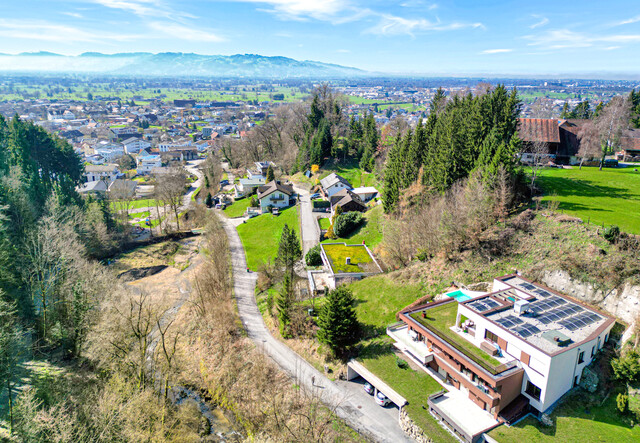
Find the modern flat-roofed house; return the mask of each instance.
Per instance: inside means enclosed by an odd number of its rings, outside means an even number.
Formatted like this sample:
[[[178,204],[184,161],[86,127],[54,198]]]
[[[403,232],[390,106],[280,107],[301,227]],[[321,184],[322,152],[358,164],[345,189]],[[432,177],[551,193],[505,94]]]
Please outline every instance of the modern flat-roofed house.
[[[339,191],[345,189],[351,190],[353,188],[348,181],[342,177],[335,173],[331,173],[326,177],[320,180],[321,185],[325,194],[329,198]]]
[[[378,263],[369,249],[366,245],[348,245],[345,243],[326,243],[320,245],[322,262],[327,274],[327,282],[329,287],[333,289],[345,283],[349,283],[373,275],[378,274],[383,272]]]
[[[95,165],[91,164],[85,166],[85,170],[84,174],[87,182],[100,181],[105,181],[109,183],[115,180],[120,174],[120,172],[117,165],[113,164],[99,165]]]
[[[272,162],[268,161],[263,161],[254,163],[255,167],[247,170],[248,178],[253,179],[257,179],[262,178],[266,180],[267,173],[269,166],[276,166]]]
[[[352,192],[359,196],[363,202],[368,202],[378,196],[378,190],[374,187],[358,187],[352,189]]]
[[[396,346],[431,374],[446,384],[449,392],[431,395],[428,400],[430,410],[466,441],[476,441],[483,432],[503,422],[511,422],[529,411],[540,414],[547,410],[569,390],[579,383],[583,371],[608,339],[615,319],[573,299],[517,275],[507,275],[494,279],[492,293],[477,296],[448,298],[442,301],[407,307],[398,314],[402,324],[388,328],[388,334],[396,340]],[[476,422],[470,419],[471,414],[477,416]]]
[[[153,169],[162,167],[162,163],[160,155],[156,154],[152,154],[150,155],[139,155],[136,159],[136,172],[139,174],[148,174]]]
[[[283,185],[278,181],[274,180],[259,188],[258,189],[258,198],[260,202],[260,207],[263,212],[267,211],[269,207],[276,208],[284,208],[291,205],[291,198],[294,194],[293,186]]]
[[[265,177],[261,177],[252,179],[248,178],[239,180],[238,184],[234,185],[235,197],[241,197],[251,193],[255,189],[265,185]]]
[[[140,139],[136,137],[130,137],[122,142],[123,147],[126,154],[138,154],[142,150],[149,148],[152,146],[150,142]]]

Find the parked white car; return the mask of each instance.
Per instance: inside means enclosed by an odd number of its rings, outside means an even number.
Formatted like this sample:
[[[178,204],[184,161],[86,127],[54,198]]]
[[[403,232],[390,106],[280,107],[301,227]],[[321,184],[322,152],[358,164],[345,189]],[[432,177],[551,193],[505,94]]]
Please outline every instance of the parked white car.
[[[383,407],[385,407],[391,403],[391,401],[382,392],[378,391],[377,395],[375,396],[375,400],[377,404]]]

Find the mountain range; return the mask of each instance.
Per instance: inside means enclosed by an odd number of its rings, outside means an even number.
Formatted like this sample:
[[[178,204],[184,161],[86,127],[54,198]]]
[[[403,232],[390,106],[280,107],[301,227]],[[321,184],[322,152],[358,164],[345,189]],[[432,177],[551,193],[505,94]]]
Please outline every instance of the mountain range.
[[[69,56],[46,52],[11,54],[0,54],[0,72],[27,73],[57,73],[98,74],[167,77],[239,77],[262,78],[339,78],[367,76],[368,72],[356,68],[307,60],[302,61],[280,56],[265,56],[253,54],[219,55],[203,55],[191,53],[127,53],[107,54],[89,52],[76,56]]]

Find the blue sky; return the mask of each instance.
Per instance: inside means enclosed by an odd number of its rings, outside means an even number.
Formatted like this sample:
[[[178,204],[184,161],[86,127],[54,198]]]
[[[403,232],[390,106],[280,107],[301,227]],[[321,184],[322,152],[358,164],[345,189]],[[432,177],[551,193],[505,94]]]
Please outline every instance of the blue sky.
[[[484,73],[501,74],[553,74],[609,72],[640,73],[640,4],[637,0],[617,1],[540,1],[530,2],[499,0],[449,1],[396,0],[188,0],[9,0],[3,2],[0,18],[0,53],[48,51],[71,55],[92,51],[108,53],[123,52],[194,52],[204,54],[255,53],[329,62],[389,73],[460,74]]]

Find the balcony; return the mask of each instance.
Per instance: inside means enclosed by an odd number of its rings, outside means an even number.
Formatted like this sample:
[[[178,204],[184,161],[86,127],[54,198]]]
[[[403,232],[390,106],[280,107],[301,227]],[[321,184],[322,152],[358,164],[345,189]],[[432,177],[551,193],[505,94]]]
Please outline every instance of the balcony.
[[[462,354],[490,374],[495,376],[518,365],[515,361],[510,362],[494,357],[481,349],[467,337],[460,336],[461,334],[454,330],[456,320],[458,304],[455,302],[441,304],[419,311],[405,314],[449,346]]]

